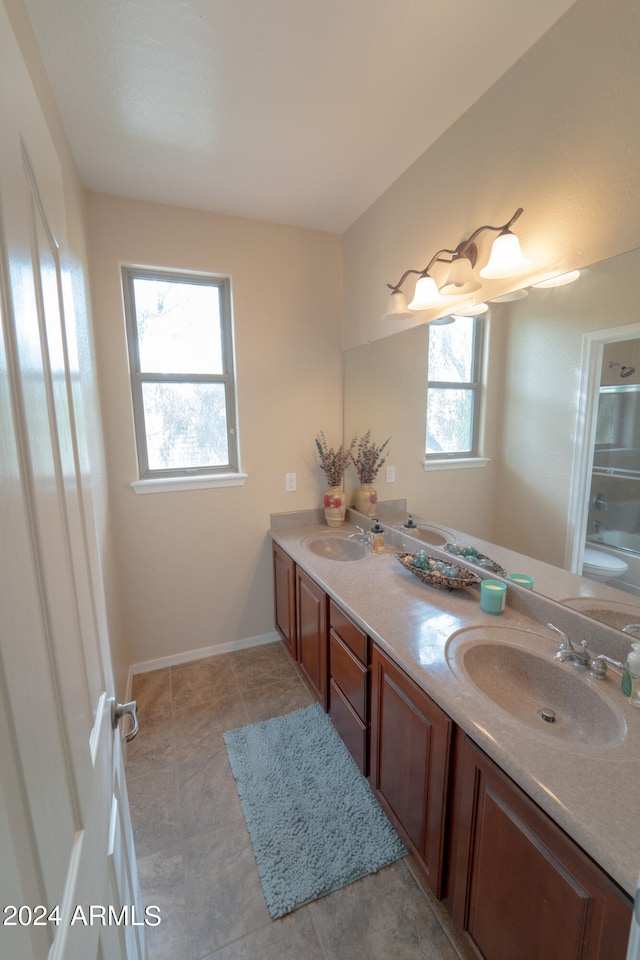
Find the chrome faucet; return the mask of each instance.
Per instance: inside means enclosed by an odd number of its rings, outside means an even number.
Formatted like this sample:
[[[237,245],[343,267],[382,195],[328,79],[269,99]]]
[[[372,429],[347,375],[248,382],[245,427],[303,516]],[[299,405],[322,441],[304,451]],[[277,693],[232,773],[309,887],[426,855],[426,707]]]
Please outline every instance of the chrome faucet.
[[[603,654],[601,654],[593,658],[590,667],[590,675],[596,679],[601,680],[605,678],[607,674],[607,665],[612,666],[622,671],[624,670],[624,664]]]
[[[622,628],[623,632],[636,636],[640,636],[640,623],[630,623]]]
[[[571,661],[580,666],[589,666],[591,661],[590,655],[586,648],[586,641],[582,641],[579,650],[575,647],[565,633],[549,622],[546,626],[560,636],[560,642],[557,650],[552,659],[562,662]]]
[[[365,543],[369,543],[369,535],[360,526],[356,525],[356,532],[349,534],[347,539],[354,540]]]

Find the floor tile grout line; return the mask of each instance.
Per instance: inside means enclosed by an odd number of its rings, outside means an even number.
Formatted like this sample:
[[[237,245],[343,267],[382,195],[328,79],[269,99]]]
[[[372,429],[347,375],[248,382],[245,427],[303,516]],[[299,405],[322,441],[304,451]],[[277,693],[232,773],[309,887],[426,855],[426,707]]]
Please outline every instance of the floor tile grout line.
[[[324,941],[315,918],[313,907],[313,902],[308,904],[310,921],[322,955],[322,960],[330,960],[326,951]]]

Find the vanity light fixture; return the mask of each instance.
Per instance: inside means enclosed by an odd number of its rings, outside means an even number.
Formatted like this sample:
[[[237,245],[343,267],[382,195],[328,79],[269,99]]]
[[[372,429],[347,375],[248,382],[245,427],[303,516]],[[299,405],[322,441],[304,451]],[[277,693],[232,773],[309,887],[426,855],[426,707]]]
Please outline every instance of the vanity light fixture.
[[[487,312],[489,308],[487,303],[484,302],[480,302],[472,305],[455,309],[452,313],[452,317],[476,317],[482,315]]]
[[[440,291],[443,295],[462,295],[474,292],[481,288],[481,282],[473,275],[473,267],[475,263],[476,255],[473,256],[473,263],[471,256],[464,254],[458,254],[453,258],[445,283],[441,286]]]
[[[408,307],[405,294],[399,289],[392,291],[389,299],[389,303],[385,317],[399,319],[410,319],[413,315]]]
[[[455,315],[448,315],[429,322],[429,326],[447,325],[453,323],[456,319]]]
[[[405,319],[415,312],[442,306],[447,302],[442,297],[465,296],[481,288],[481,282],[473,273],[478,257],[477,239],[485,230],[499,233],[493,244],[489,261],[479,272],[480,277],[501,278],[516,275],[529,268],[530,262],[522,254],[517,236],[510,229],[523,212],[523,208],[518,208],[512,217],[502,226],[482,225],[454,249],[443,248],[436,253],[423,270],[408,269],[395,285],[387,284],[392,293],[385,318]],[[413,300],[409,304],[401,288],[410,274],[418,274]],[[449,268],[445,281],[439,286],[431,274],[431,270],[435,263],[447,263]]]
[[[579,278],[581,274],[578,269],[563,274],[549,277],[541,281],[532,284],[531,289],[538,288],[543,289],[563,286],[573,282]],[[490,303],[503,303],[522,299],[528,296],[529,292],[528,288],[521,288],[511,292],[491,299]]]
[[[413,300],[408,306],[409,310],[418,311],[441,305],[445,302],[440,294],[435,281],[430,275],[426,275],[419,278],[416,284]]]
[[[562,286],[573,282],[579,278],[580,274],[580,270],[574,270],[564,274],[558,275],[533,284],[534,288],[540,288],[544,289],[558,286]]]
[[[479,271],[481,277],[488,279],[496,279],[509,277],[523,272],[531,265],[531,261],[524,257],[521,250],[518,238],[515,234],[508,231],[499,235],[494,242],[489,260],[486,266]]]
[[[443,249],[436,252],[423,271],[409,270],[404,273],[398,284],[394,287],[389,286],[392,291],[392,297],[400,288],[410,273],[416,273],[420,275],[415,287],[413,300],[408,305],[409,311],[419,311],[443,305],[444,301],[439,291],[436,283],[430,272],[434,264],[438,262],[452,262],[441,255],[445,254],[453,256],[455,251]]]

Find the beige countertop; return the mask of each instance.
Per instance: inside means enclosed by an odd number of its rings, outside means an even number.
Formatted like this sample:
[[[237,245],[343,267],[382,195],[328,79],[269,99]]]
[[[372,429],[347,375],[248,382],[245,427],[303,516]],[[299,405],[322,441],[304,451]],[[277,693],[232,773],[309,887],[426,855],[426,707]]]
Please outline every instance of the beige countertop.
[[[346,536],[355,529],[351,522],[334,529],[321,522],[296,522],[296,515],[280,515],[284,520],[272,520],[271,537],[418,683],[481,748],[589,854],[632,897],[640,869],[640,833],[636,821],[640,806],[640,710],[631,706],[620,691],[617,671],[603,682],[584,675],[584,684],[594,684],[622,717],[620,741],[606,747],[560,737],[542,720],[540,728],[512,718],[449,665],[446,654],[447,641],[456,631],[475,626],[487,627],[497,638],[506,626],[532,632],[531,649],[552,659],[558,641],[544,625],[551,621],[575,640],[585,638],[592,655],[603,652],[621,658],[621,637],[594,621],[523,589],[509,587],[507,608],[501,616],[486,615],[479,607],[479,586],[444,592],[424,584],[403,568],[390,548],[383,556],[368,552],[362,559],[343,562],[322,558],[311,551],[306,542],[318,536]],[[572,663],[557,663],[558,670],[576,671]],[[437,555],[438,550],[418,542],[415,547]]]

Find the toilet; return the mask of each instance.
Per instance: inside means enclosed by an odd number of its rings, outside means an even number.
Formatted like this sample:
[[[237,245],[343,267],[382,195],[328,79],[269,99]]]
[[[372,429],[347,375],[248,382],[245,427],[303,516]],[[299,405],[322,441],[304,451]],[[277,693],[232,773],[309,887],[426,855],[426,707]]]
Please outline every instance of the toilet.
[[[584,551],[582,575],[587,578],[602,582],[608,582],[622,577],[628,571],[628,564],[620,558],[604,551],[586,547]]]

